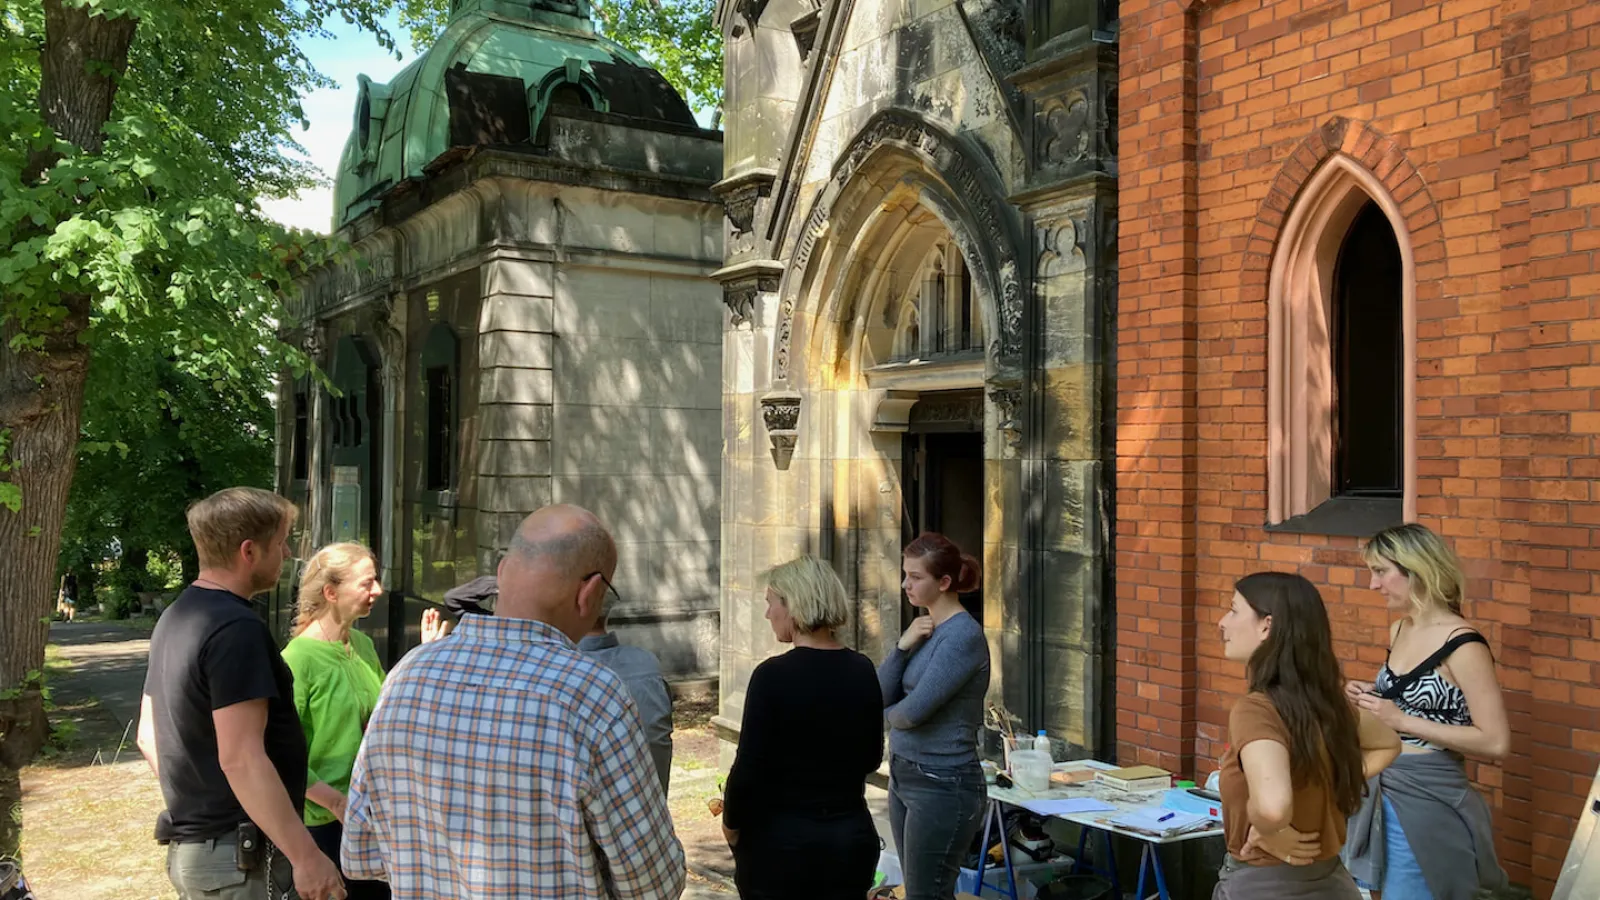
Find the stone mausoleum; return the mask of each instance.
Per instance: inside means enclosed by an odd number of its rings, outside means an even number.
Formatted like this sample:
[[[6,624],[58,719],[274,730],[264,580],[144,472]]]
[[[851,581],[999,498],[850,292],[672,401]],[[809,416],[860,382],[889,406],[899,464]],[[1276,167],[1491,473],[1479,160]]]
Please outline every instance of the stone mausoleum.
[[[920,530],[941,530],[984,561],[985,585],[965,600],[989,635],[993,665],[992,697],[1015,722],[1046,729],[1074,753],[1103,753],[1113,740],[1108,481],[1112,437],[1108,403],[1116,282],[1116,5],[1075,0],[1025,8],[1016,0],[724,0],[717,11],[726,41],[726,174],[715,190],[727,203],[724,264],[717,274],[727,306],[723,374],[722,643],[720,728],[735,740],[750,672],[777,648],[762,614],[763,570],[805,551],[831,560],[857,605],[844,639],[880,659],[910,619],[899,590],[901,547]]]
[[[584,504],[610,525],[620,546],[615,627],[625,640],[655,650],[670,678],[710,678],[717,666],[722,322],[719,285],[709,277],[722,265],[722,206],[711,190],[723,171],[720,134],[700,129],[682,98],[644,61],[596,33],[583,0],[457,0],[438,43],[385,85],[362,78],[353,129],[336,176],[334,224],[353,252],[304,278],[291,301],[291,333],[332,381],[332,391],[307,378],[282,380],[278,484],[303,510],[295,554],[302,559],[328,541],[359,539],[377,550],[388,593],[364,625],[390,662],[416,641],[421,609],[453,586],[493,572],[521,517],[552,501]],[[275,627],[288,628],[288,583],[270,605]]]

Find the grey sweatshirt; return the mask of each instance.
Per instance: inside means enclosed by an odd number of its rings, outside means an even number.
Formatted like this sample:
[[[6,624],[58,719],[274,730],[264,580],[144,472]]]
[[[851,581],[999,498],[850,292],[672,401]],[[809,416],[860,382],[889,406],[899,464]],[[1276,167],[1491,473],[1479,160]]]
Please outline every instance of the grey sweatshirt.
[[[907,654],[896,647],[877,669],[885,710],[885,717],[891,727],[890,747],[893,754],[922,765],[949,767],[977,761],[977,734],[983,718],[983,705],[990,678],[989,650],[982,627],[964,610],[937,626],[927,640]]]

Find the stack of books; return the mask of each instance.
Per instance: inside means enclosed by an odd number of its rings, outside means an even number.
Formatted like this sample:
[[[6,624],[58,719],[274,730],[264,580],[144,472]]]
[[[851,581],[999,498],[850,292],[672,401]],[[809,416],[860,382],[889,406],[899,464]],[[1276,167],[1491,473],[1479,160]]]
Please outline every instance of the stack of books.
[[[1172,785],[1172,774],[1166,770],[1148,765],[1141,765],[1106,771],[1097,771],[1094,776],[1096,782],[1114,789],[1130,793],[1139,793],[1170,789]]]

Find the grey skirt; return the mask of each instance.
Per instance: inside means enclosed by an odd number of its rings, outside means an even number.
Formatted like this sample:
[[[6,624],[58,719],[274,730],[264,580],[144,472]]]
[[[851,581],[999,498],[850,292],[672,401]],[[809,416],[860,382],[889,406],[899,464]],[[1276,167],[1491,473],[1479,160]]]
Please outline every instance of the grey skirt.
[[[1212,900],[1361,900],[1361,894],[1340,858],[1336,857],[1304,866],[1277,865],[1267,866],[1253,866],[1239,861],[1229,854],[1225,859],[1219,874],[1219,882],[1213,892]]]

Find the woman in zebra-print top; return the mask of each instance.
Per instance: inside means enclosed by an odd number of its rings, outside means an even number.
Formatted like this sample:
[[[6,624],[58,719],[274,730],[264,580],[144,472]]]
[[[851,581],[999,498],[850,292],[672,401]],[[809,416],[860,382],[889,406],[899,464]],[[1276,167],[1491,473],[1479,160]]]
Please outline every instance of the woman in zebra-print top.
[[[1495,859],[1487,805],[1467,781],[1462,762],[1463,753],[1499,761],[1509,752],[1510,729],[1488,642],[1460,613],[1465,579],[1455,555],[1436,533],[1416,523],[1386,529],[1370,539],[1364,550],[1373,589],[1380,592],[1397,618],[1390,627],[1390,653],[1373,682],[1348,681],[1346,691],[1352,702],[1401,734],[1404,753],[1391,768],[1369,782],[1369,797],[1352,821],[1345,859],[1357,880],[1382,893],[1383,900],[1467,900],[1482,887],[1498,887],[1506,878]]]

